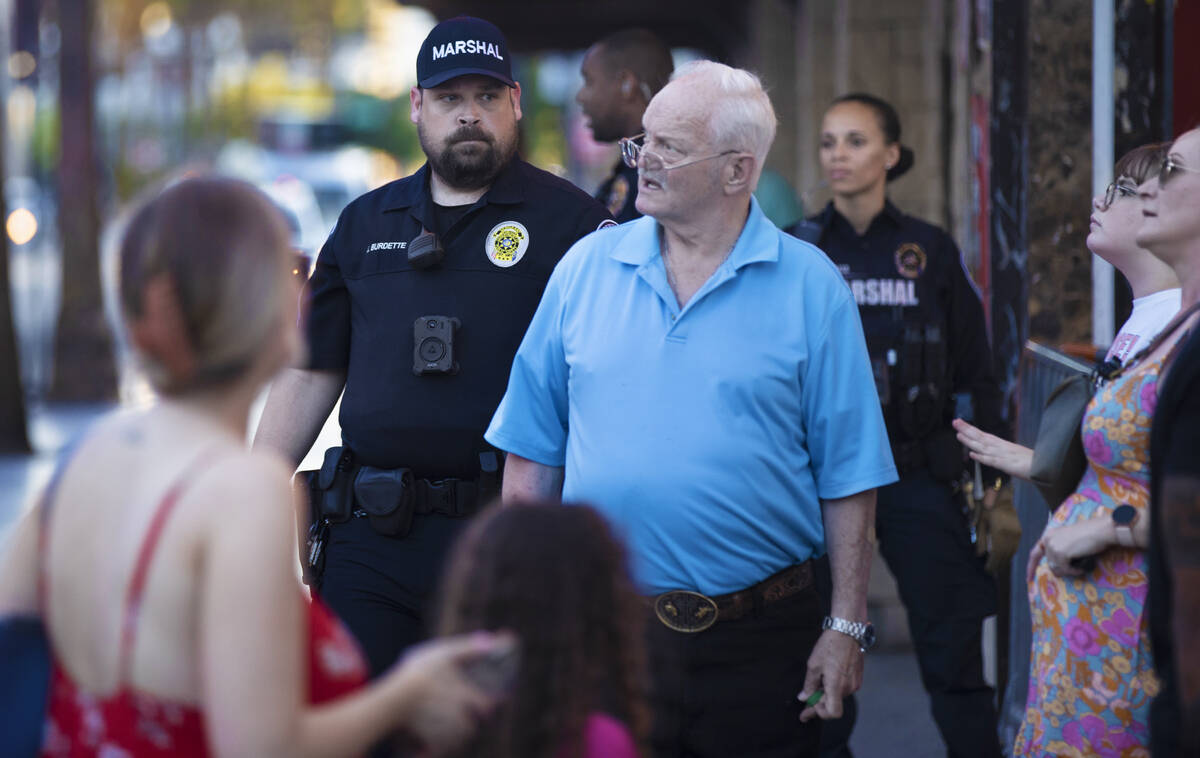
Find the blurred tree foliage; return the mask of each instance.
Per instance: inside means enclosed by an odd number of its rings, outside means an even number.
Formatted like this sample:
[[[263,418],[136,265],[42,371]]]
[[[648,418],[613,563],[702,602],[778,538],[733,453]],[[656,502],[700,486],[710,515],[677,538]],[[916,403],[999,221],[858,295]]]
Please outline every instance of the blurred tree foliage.
[[[349,141],[386,151],[406,166],[414,166],[424,160],[415,127],[410,120],[410,105],[408,97],[384,99],[357,92],[338,93],[335,110],[341,120],[347,125]]]
[[[191,28],[204,24],[223,13],[234,13],[243,21],[246,28],[254,31],[266,40],[275,39],[308,53],[327,51],[334,34],[362,27],[363,3],[352,0],[289,0],[283,3],[276,0],[225,0],[215,3],[210,0],[101,0],[102,12],[109,21],[113,32],[117,34],[122,50],[139,43],[141,36],[141,18],[147,7],[158,2],[164,2],[170,10],[174,19],[184,27]]]
[[[522,86],[522,154],[525,159],[545,169],[565,173],[567,146],[561,108],[547,99],[539,86],[538,70],[540,63],[536,57],[524,61],[519,65],[516,74]]]

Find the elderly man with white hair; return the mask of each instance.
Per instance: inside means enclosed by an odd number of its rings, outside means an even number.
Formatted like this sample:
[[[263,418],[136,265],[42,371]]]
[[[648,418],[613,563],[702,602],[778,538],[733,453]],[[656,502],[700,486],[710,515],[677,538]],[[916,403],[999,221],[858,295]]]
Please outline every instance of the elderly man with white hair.
[[[766,218],[752,195],[776,129],[774,110],[757,76],[707,60],[682,67],[649,105],[643,118],[644,135],[622,141],[625,158],[639,168],[638,220],[591,234],[577,242],[557,266],[513,364],[507,391],[485,438],[508,453],[503,488],[507,503],[558,495],[597,506],[627,539],[636,580],[654,620],[650,623],[655,755],[738,756],[816,755],[820,720],[840,716],[843,696],[859,688],[864,652],[874,640],[865,609],[875,488],[897,480],[854,299],[837,269],[818,249],[783,233]],[[833,569],[832,613],[824,619],[812,579],[812,560],[828,552]]]

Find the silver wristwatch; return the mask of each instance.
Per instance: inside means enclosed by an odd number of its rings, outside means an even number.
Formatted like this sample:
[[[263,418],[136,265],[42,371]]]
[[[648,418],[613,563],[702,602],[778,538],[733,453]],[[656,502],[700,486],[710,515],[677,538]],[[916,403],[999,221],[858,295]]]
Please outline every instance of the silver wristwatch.
[[[859,644],[860,651],[865,653],[876,645],[875,629],[870,622],[855,622],[840,618],[826,616],[822,623],[822,630],[833,630],[849,636]]]

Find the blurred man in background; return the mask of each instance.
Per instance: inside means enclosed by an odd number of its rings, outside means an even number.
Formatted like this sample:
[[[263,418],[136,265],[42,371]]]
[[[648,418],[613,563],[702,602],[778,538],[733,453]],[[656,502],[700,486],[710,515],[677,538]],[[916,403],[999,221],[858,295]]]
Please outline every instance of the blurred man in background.
[[[673,71],[673,62],[670,49],[657,35],[645,29],[628,29],[611,34],[594,44],[587,52],[580,67],[584,83],[576,97],[588,122],[595,142],[610,143],[642,133],[642,116],[651,98],[667,83]],[[611,173],[596,193],[596,198],[603,203],[620,224],[641,216],[635,206],[637,191],[637,170],[618,160]]]

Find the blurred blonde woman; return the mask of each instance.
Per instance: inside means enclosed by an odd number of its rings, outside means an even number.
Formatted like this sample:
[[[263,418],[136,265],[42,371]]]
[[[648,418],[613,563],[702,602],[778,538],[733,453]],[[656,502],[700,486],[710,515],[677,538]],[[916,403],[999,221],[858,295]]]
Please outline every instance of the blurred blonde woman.
[[[114,412],[101,420],[74,446],[49,491],[18,527],[0,562],[0,615],[39,614],[49,636],[53,665],[43,756],[340,756],[360,753],[391,730],[401,728],[431,751],[442,751],[470,735],[478,715],[492,704],[458,673],[461,663],[489,651],[495,637],[460,639],[420,650],[368,687],[362,654],[335,618],[317,601],[308,602],[297,580],[288,465],[270,454],[245,449],[248,409],[264,383],[301,353],[286,223],[268,200],[248,184],[220,178],[193,178],[176,184],[144,204],[133,216],[121,247],[120,297],[126,327],[162,400],[147,410]]]

